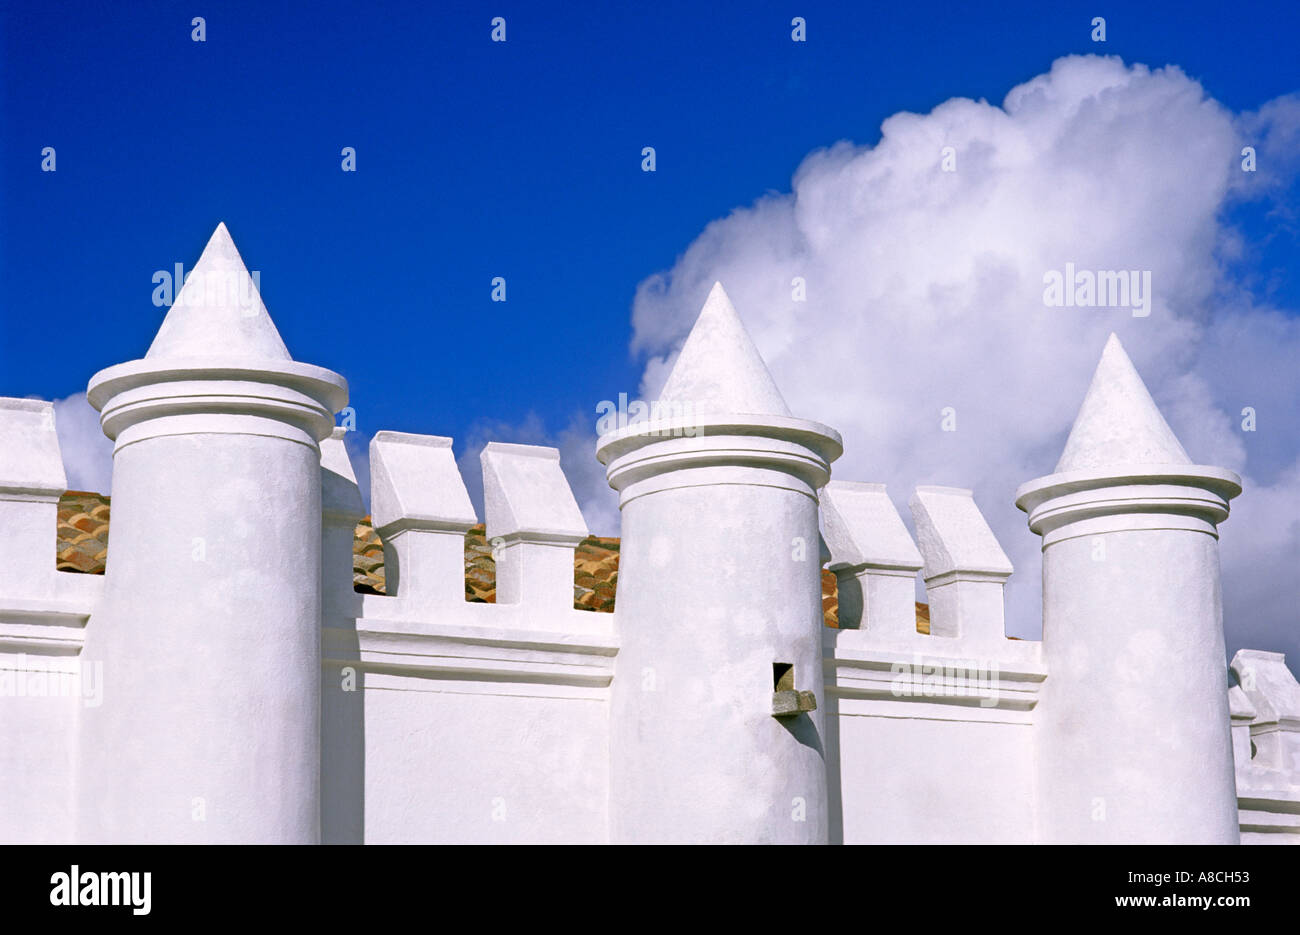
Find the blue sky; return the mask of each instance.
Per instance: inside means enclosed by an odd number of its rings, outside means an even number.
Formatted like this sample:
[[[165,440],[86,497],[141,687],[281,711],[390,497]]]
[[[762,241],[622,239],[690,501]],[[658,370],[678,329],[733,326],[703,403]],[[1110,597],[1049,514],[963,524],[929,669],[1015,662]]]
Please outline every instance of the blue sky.
[[[672,263],[706,224],[769,190],[784,191],[804,154],[840,139],[874,143],[882,119],[899,110],[925,111],[955,94],[994,101],[1062,54],[1098,51],[1088,34],[1092,15],[1108,15],[1106,52],[1154,65],[1177,62],[1228,107],[1247,110],[1294,87],[1295,4],[1253,6],[1248,16],[1211,4],[1151,4],[1132,11],[1089,4],[957,4],[939,15],[926,5],[816,4],[290,4],[258,3],[7,4],[3,16],[0,285],[5,337],[0,355],[0,393],[57,398],[82,390],[94,370],[142,355],[165,311],[150,304],[153,272],[194,262],[217,221],[225,219],[248,265],[261,271],[265,300],[295,358],[337,369],[349,378],[361,433],[389,428],[466,437],[477,420],[519,423],[532,412],[552,429],[618,391],[636,391],[643,362],[629,353],[631,303],[638,282]],[[793,14],[808,19],[809,42],[789,41]],[[493,15],[507,18],[507,43],[488,41]],[[342,146],[357,148],[358,172],[340,171]],[[206,16],[206,42],[191,42],[190,16]],[[38,171],[43,146],[56,147],[57,172]],[[508,302],[490,302],[492,277],[506,277]],[[657,149],[658,171],[640,172],[640,149]]]
[[[721,277],[795,412],[835,425],[847,441],[837,477],[885,482],[905,518],[909,488],[928,482],[970,487],[1019,570],[1008,590],[1010,633],[1037,635],[1037,543],[1011,502],[1017,484],[1051,471],[1108,331],[1116,330],[1193,459],[1239,470],[1247,486],[1222,539],[1228,643],[1300,652],[1294,626],[1300,546],[1296,360],[1300,358],[1300,110],[1296,4],[1039,4],[870,5],[842,3],[648,4],[206,3],[7,3],[0,19],[0,394],[62,400],[82,392],[95,370],[143,355],[166,312],[152,304],[154,272],[193,264],[217,223],[225,220],[293,357],[346,375],[358,421],[353,455],[365,488],[364,444],[380,428],[452,436],[470,492],[477,495],[476,448],[488,439],[555,444],[593,531],[617,534],[617,511],[592,454],[598,402],[654,392],[713,279]],[[1090,258],[1099,268],[1154,269],[1159,303],[1149,319],[1110,310],[1045,310],[1038,296],[1043,270]],[[92,416],[66,404],[57,417],[71,477],[103,477],[108,458]],[[936,148],[956,141],[963,171],[937,176]],[[790,305],[790,273],[811,276],[807,306]],[[1258,176],[1235,166],[1243,142],[1261,147]],[[955,404],[961,431],[939,432],[938,412]],[[808,42],[791,42],[791,17],[806,19]],[[506,17],[507,42],[490,41],[492,17]],[[1258,409],[1259,431],[1241,431],[1239,413]],[[641,171],[642,147],[656,147],[657,172]],[[42,148],[55,147],[58,171],[41,172]],[[1106,43],[1091,41],[1093,16],[1106,17]],[[357,172],[341,171],[342,148],[355,147]],[[205,17],[206,42],[192,42],[192,16]],[[507,302],[490,301],[496,276],[507,281]]]

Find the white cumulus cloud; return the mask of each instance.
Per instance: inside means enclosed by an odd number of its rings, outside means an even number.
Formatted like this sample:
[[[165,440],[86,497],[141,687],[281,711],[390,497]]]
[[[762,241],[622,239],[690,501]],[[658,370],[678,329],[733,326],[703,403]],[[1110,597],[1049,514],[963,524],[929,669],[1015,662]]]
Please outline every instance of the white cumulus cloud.
[[[113,442],[104,435],[100,425],[100,414],[90,406],[83,391],[54,401],[55,426],[67,478],[69,489],[93,492],[108,495],[111,490]]]
[[[919,483],[970,487],[1018,570],[1009,588],[1008,630],[1032,638],[1040,634],[1040,545],[1011,501],[1018,484],[1052,472],[1109,332],[1116,331],[1193,460],[1240,471],[1247,488],[1222,532],[1229,649],[1243,644],[1300,654],[1296,633],[1299,484],[1295,407],[1300,319],[1270,306],[1268,288],[1250,278],[1253,245],[1224,216],[1237,203],[1275,199],[1270,217],[1279,224],[1294,221],[1284,197],[1295,179],[1300,97],[1280,98],[1253,114],[1233,114],[1175,66],[1152,70],[1113,58],[1069,57],[1008,93],[1002,105],[953,98],[926,114],[899,113],[884,121],[876,145],[836,144],[805,157],[788,194],[768,195],[707,226],[672,268],[641,283],[633,306],[634,350],[648,355],[641,395],[654,399],[713,281],[722,280],[794,412],[835,426],[846,440],[836,477],[885,482],[906,520],[909,491]],[[1136,318],[1130,309],[1045,306],[1044,275],[1071,262],[1077,270],[1151,271],[1151,314]],[[1240,152],[1247,143],[1257,148],[1260,172],[1242,172]],[[1257,411],[1258,431],[1242,432],[1243,408]],[[955,410],[956,431],[941,430],[942,412]],[[795,278],[806,282],[806,302],[793,300]],[[955,155],[955,171],[942,171],[945,146]]]

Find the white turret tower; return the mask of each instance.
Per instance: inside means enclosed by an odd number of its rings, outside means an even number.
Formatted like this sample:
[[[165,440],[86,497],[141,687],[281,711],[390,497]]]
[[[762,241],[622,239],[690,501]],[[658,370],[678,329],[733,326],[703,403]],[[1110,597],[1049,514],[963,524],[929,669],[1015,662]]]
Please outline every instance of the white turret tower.
[[[1032,530],[1043,537],[1043,648],[1050,669],[1035,724],[1039,762],[1040,839],[1050,843],[1237,843],[1238,833],[1220,589],[1217,525],[1228,516],[1228,501],[1241,492],[1240,478],[1223,468],[1194,465],[1163,418],[1115,335],[1111,335],[1055,473],[1022,485],[1016,496]]]
[[[611,840],[618,842],[731,842],[826,843],[828,831],[822,660],[822,628],[817,492],[829,479],[829,465],[842,452],[839,434],[821,424],[793,417],[721,286],[715,283],[649,420],[602,435],[597,449],[610,483],[620,494],[622,533],[617,612],[620,645],[611,710]]]
[[[105,369],[90,380],[88,395],[108,436],[115,440],[111,536],[104,596],[87,629],[83,658],[103,662],[104,704],[83,712],[80,737],[78,837],[85,842],[308,843],[319,841],[320,677],[322,513],[320,440],[330,438],[334,413],[347,403],[347,384],[337,373],[292,361],[224,225],[218,226],[144,358]]]

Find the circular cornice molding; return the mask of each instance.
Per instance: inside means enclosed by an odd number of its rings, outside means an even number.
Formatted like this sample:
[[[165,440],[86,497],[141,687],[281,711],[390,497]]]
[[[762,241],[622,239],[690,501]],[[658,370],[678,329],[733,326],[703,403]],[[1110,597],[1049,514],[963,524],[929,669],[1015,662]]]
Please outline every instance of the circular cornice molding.
[[[625,501],[637,495],[669,487],[757,481],[749,471],[775,471],[795,477],[813,493],[829,480],[830,463],[840,456],[843,448],[840,433],[820,423],[786,416],[726,414],[706,417],[676,418],[639,422],[601,436],[597,444],[597,458],[607,466],[607,479]],[[673,481],[663,476],[673,472],[691,472]],[[734,478],[728,482],[724,473],[734,468]]]
[[[151,420],[191,416],[254,416],[287,423],[305,431],[318,442],[332,434],[335,413],[346,405],[348,394],[347,380],[328,369],[293,361],[233,359],[215,357],[162,360],[141,359],[100,370],[89,382],[86,398],[100,413],[104,432],[115,440],[123,431]],[[178,434],[179,428],[174,425],[161,434]],[[211,421],[195,431],[210,430]]]
[[[1172,464],[1153,464],[1057,473],[1025,483],[1016,492],[1016,506],[1028,514],[1028,524],[1035,533],[1046,536],[1069,524],[1100,518],[1160,514],[1188,516],[1213,526],[1223,521],[1229,514],[1228,502],[1241,493],[1241,478],[1233,472],[1213,466]]]

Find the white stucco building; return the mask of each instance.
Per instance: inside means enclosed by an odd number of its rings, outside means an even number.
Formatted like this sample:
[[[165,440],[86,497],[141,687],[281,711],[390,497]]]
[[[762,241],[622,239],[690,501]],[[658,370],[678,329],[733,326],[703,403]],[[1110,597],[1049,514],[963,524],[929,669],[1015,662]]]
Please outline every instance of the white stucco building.
[[[1043,642],[1006,638],[1002,590],[1013,569],[968,490],[920,486],[909,496],[915,539],[882,485],[830,478],[844,442],[833,428],[791,413],[721,287],[715,285],[663,391],[660,418],[609,431],[596,446],[622,510],[616,610],[607,614],[574,608],[574,555],[589,533],[552,448],[492,443],[482,452],[486,532],[495,560],[495,604],[465,600],[466,533],[479,522],[446,438],[380,431],[370,444],[372,524],[384,546],[385,594],[354,589],[355,538],[364,507],[334,416],[348,401],[340,375],[292,360],[224,226],[218,228],[144,357],[96,373],[87,392],[115,446],[110,547],[103,576],[57,571],[52,553],[65,477],[49,402],[0,398],[0,842],[364,843],[395,842],[1080,842],[1300,843],[1300,687],[1279,653],[1242,650],[1225,666],[1217,533],[1242,485],[1229,470],[1192,463],[1112,336],[1055,470],[1007,490],[1043,542]],[[838,627],[824,624],[822,567],[835,575]],[[916,574],[924,578],[929,632],[917,630]]]

